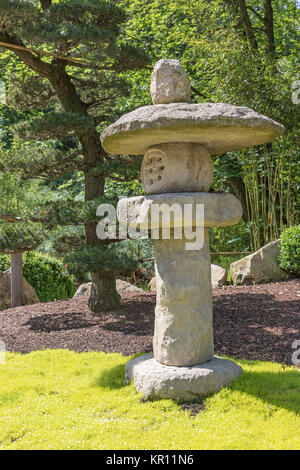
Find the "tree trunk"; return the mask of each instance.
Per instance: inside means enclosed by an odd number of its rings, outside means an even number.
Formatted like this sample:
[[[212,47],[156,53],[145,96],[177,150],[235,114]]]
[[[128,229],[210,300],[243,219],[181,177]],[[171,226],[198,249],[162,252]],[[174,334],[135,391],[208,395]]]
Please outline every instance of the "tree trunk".
[[[91,295],[89,301],[89,306],[93,312],[109,311],[114,311],[118,309],[120,305],[120,296],[116,290],[116,285],[115,278],[113,272],[106,270],[99,270],[91,273],[92,279],[92,284]]]
[[[274,30],[273,11],[272,4],[271,0],[263,0],[264,15],[264,19],[265,31],[267,37],[266,50],[267,53],[275,53],[275,43]]]
[[[22,253],[21,252],[17,253],[12,253],[11,256],[11,308],[17,307],[22,305],[23,289],[23,280],[22,257]]]
[[[103,270],[100,265],[98,271],[91,272],[92,284],[91,295],[89,301],[89,305],[93,312],[108,311],[112,311],[118,309],[120,305],[120,297],[116,289],[116,283],[114,273],[108,270]],[[104,152],[101,145],[99,135],[97,131],[90,131],[80,138],[86,165],[89,169],[93,168],[98,164],[103,162],[104,156]],[[94,175],[87,172],[85,175],[85,200],[88,201],[96,199],[104,195],[104,190],[105,178],[101,175]],[[96,223],[85,223],[86,244],[91,247],[101,245],[101,242],[98,238],[96,232]]]
[[[247,205],[246,192],[245,186],[243,180],[239,177],[231,177],[227,179],[227,181],[230,185],[232,188],[235,195],[239,200],[242,206],[243,212],[243,213],[242,217],[245,222],[249,222],[249,217]]]
[[[245,30],[246,34],[251,50],[256,51],[258,50],[258,46],[254,31],[250,20],[245,0],[238,0],[238,3],[240,11],[241,20]]]

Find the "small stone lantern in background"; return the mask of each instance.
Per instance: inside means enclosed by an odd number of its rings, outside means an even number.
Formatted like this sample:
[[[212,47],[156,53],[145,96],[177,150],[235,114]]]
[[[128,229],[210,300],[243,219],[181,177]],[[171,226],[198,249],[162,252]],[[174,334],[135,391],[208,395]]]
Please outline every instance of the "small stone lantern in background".
[[[284,131],[284,127],[265,116],[261,115],[246,107],[237,107],[221,103],[190,104],[191,90],[188,76],[177,60],[160,60],[154,67],[151,83],[151,93],[153,105],[142,107],[125,115],[115,123],[105,129],[101,136],[103,147],[110,154],[144,155],[141,171],[143,185],[148,195],[121,199],[118,204],[119,222],[146,229],[150,226],[161,230],[164,222],[160,220],[156,228],[151,225],[151,207],[155,204],[171,207],[176,204],[183,208],[188,204],[193,208],[193,215],[197,204],[204,205],[204,240],[202,249],[186,250],[188,240],[184,236],[177,240],[173,231],[183,223],[175,217],[170,223],[171,239],[154,239],[154,248],[157,297],[155,313],[155,330],[153,342],[153,353],[133,359],[126,366],[126,381],[133,380],[137,390],[149,399],[168,398],[179,400],[192,400],[217,391],[237,378],[243,370],[233,362],[214,356],[212,316],[211,269],[208,228],[234,225],[240,220],[242,213],[241,205],[235,196],[229,193],[208,193],[213,180],[213,165],[210,155],[223,153],[269,142]]]

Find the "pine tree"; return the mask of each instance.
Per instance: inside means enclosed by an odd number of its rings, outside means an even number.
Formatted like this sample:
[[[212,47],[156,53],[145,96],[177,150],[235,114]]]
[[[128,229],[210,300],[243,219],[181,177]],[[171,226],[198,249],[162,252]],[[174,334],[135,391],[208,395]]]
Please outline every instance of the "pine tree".
[[[56,217],[56,223],[74,224],[83,223],[85,231],[85,245],[79,247],[74,256],[78,263],[83,262],[90,271],[93,283],[89,305],[93,311],[114,310],[119,306],[119,296],[116,290],[113,270],[122,262],[111,245],[98,239],[96,233],[96,206],[105,200],[104,193],[105,177],[115,177],[123,181],[135,174],[137,165],[128,163],[126,158],[112,158],[104,152],[99,139],[99,130],[116,118],[115,102],[118,97],[127,95],[129,89],[125,72],[144,67],[148,62],[146,54],[136,46],[128,43],[122,34],[122,25],[126,19],[124,12],[111,1],[95,0],[0,0],[0,47],[13,52],[26,67],[21,73],[11,74],[8,93],[9,105],[27,112],[27,119],[18,123],[14,131],[24,140],[38,142],[27,147],[27,152],[22,149],[11,158],[1,161],[2,170],[22,172],[24,178],[43,177],[47,179],[53,179],[66,174],[72,170],[79,170],[84,172],[85,202],[79,209],[71,200],[61,201],[59,208],[56,203],[48,204],[33,217],[33,221],[47,223]],[[40,141],[48,141],[47,145],[41,145]]]

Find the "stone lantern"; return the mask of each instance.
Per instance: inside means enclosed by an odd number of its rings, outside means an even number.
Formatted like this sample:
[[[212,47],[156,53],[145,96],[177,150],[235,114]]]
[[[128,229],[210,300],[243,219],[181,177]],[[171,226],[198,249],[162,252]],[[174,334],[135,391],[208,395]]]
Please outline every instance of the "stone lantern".
[[[157,298],[155,312],[155,329],[153,343],[153,353],[133,359],[126,366],[126,381],[133,380],[137,390],[149,399],[170,398],[181,400],[192,400],[217,391],[241,375],[241,368],[233,362],[214,356],[212,316],[211,269],[208,227],[223,227],[236,224],[241,219],[242,209],[237,197],[229,193],[208,193],[213,180],[213,168],[211,154],[223,154],[227,152],[270,142],[284,131],[284,126],[246,107],[237,107],[222,103],[190,104],[191,89],[188,77],[177,60],[160,60],[154,67],[151,83],[152,105],[142,107],[125,115],[104,130],[101,136],[102,146],[110,154],[144,155],[141,170],[143,186],[148,195],[121,199],[118,204],[119,223],[160,230],[164,225],[163,219],[156,222],[151,221],[151,209],[154,204],[164,205],[171,208],[175,204],[182,208],[189,204],[194,215],[197,204],[204,206],[204,237],[202,249],[186,250],[188,240],[184,235],[180,240],[173,234],[183,221],[175,215],[169,225],[171,235],[169,239],[159,238],[153,240],[155,263]],[[191,225],[196,224],[193,214]]]

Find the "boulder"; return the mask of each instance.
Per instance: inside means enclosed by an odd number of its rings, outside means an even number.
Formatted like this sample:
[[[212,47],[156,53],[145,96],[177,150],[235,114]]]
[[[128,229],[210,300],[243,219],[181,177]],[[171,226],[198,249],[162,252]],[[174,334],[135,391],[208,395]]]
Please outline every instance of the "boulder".
[[[143,289],[139,288],[134,285],[130,284],[129,282],[118,279],[116,281],[116,287],[118,292],[125,291],[129,292],[144,293]],[[91,293],[91,287],[92,283],[90,282],[88,283],[82,284],[77,290],[73,297],[79,297],[77,296],[88,295],[88,297]]]
[[[153,277],[152,278],[148,284],[148,287],[150,291],[155,292],[156,292],[156,280],[155,276]]]
[[[212,288],[220,287],[225,285],[227,280],[227,271],[223,268],[219,266],[212,264],[211,267],[211,280]],[[156,292],[156,279],[154,276],[150,281],[148,285],[149,290],[153,292]]]
[[[91,292],[91,287],[92,283],[90,282],[80,285],[79,287],[75,293],[73,297],[78,297],[83,295],[87,295],[90,296]]]
[[[117,279],[116,282],[116,287],[118,292],[124,291],[129,292],[144,293],[143,289],[139,288],[134,285],[133,285],[128,282],[123,280]]]
[[[212,288],[214,288],[221,287],[225,285],[227,281],[227,270],[217,265],[211,264],[211,282]]]
[[[4,272],[0,272],[0,311],[11,307],[11,271],[10,269]],[[34,289],[27,281],[23,276],[23,288],[22,305],[29,305],[39,303],[39,299]]]
[[[266,282],[274,282],[288,279],[289,276],[281,269],[277,260],[280,252],[280,240],[276,240],[264,246],[254,253],[243,258],[235,262],[230,265],[230,274],[234,285],[248,285]]]

